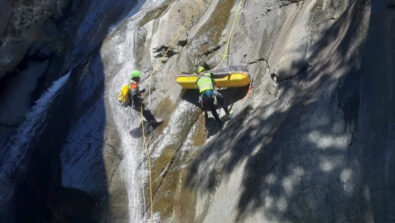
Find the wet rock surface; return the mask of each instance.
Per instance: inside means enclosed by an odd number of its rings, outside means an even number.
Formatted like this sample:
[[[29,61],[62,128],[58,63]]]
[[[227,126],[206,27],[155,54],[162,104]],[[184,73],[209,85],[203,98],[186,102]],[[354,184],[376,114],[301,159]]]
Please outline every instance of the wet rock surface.
[[[172,53],[155,75],[160,76],[159,89],[166,94],[175,95],[180,94],[172,89],[171,80],[180,71],[192,71],[197,65],[204,64],[211,67],[219,67],[228,64],[247,64],[254,81],[253,88],[244,100],[237,100],[230,94],[226,98],[237,114],[225,126],[212,134],[204,133],[199,143],[206,141],[203,147],[193,145],[199,127],[191,127],[176,107],[170,118],[176,117],[186,125],[180,126],[189,135],[169,130],[178,124],[167,123],[163,133],[149,142],[154,161],[153,168],[154,209],[161,222],[179,222],[188,221],[201,222],[365,222],[378,221],[390,222],[392,218],[387,210],[391,206],[378,198],[391,193],[391,178],[382,176],[382,180],[389,182],[384,185],[371,187],[376,182],[368,173],[373,161],[365,156],[375,147],[358,141],[366,138],[361,131],[362,114],[370,114],[362,105],[365,99],[361,97],[364,83],[364,65],[367,44],[377,41],[371,39],[372,25],[381,23],[370,16],[370,12],[375,13],[378,7],[385,8],[385,2],[376,2],[372,9],[369,1],[345,1],[336,5],[331,1],[249,1],[244,4],[232,39],[228,61],[221,61],[226,39],[238,4],[229,2],[223,7],[222,1],[213,1],[198,8],[187,28],[189,35],[180,37],[186,45],[171,48]],[[157,61],[158,50],[169,46],[165,31],[179,22],[177,6],[188,3],[182,1],[169,7],[162,17],[139,28],[144,46],[138,44],[135,65],[147,71],[151,70],[144,61]],[[194,104],[195,94],[182,94],[182,99]],[[389,138],[385,138],[386,148],[390,148],[392,144]],[[187,203],[180,198],[184,196],[191,197]],[[210,126],[209,119],[205,127],[209,132]],[[183,7],[184,13],[191,14],[187,8]],[[204,125],[199,120],[193,126]],[[372,204],[377,202],[379,207],[372,208]],[[389,39],[381,42],[391,45]],[[387,113],[390,107],[382,106]],[[388,115],[385,120],[393,122]],[[393,134],[390,130],[383,135]],[[149,196],[147,187],[144,195]],[[371,193],[377,197],[372,200]],[[388,161],[389,167],[393,161]]]
[[[72,8],[81,7],[86,12],[75,16],[83,25],[72,23],[66,26],[76,31],[74,37],[65,43],[76,48],[59,58],[74,69],[62,95],[52,110],[55,117],[48,118],[48,124],[30,145],[34,152],[27,153],[15,180],[8,175],[0,181],[2,187],[10,191],[24,192],[10,200],[2,198],[3,204],[12,204],[9,209],[1,209],[8,222],[26,220],[38,213],[41,219],[58,222],[147,222],[150,217],[151,200],[150,185],[152,185],[153,217],[155,222],[388,222],[394,222],[393,202],[395,179],[392,175],[394,168],[394,90],[394,12],[389,1],[348,0],[344,1],[318,0],[245,1],[235,25],[228,52],[224,57],[228,37],[239,2],[219,0],[193,2],[188,0],[172,1],[164,0],[87,3],[72,3]],[[251,88],[220,89],[227,104],[234,110],[233,118],[220,127],[210,115],[207,121],[197,103],[198,92],[181,90],[174,80],[180,72],[193,72],[199,64],[213,69],[229,65],[247,65],[254,83]],[[141,88],[146,88],[145,103],[165,123],[153,129],[147,124],[141,126],[142,116],[137,110],[119,105],[116,99],[120,86],[127,81],[131,69],[142,70]],[[45,70],[30,79],[39,82],[52,68],[53,45],[42,44],[29,50],[33,58],[42,58],[36,63],[28,65],[21,70]],[[13,207],[28,210],[38,202],[45,207],[15,218]],[[13,15],[1,12],[0,35],[7,32],[6,21]],[[25,101],[32,101],[30,90],[26,88]],[[8,1],[0,1],[4,7],[16,7]],[[13,126],[19,121],[5,118]],[[49,165],[38,165],[45,160],[50,160]],[[21,103],[12,106],[29,108]],[[0,173],[13,174],[12,169]],[[25,170],[25,166],[32,167],[30,172]]]
[[[102,136],[105,126],[105,110],[103,102],[100,97],[103,93],[103,77],[100,64],[100,57],[96,57],[98,48],[112,26],[131,11],[138,1],[119,1],[115,4],[111,1],[101,1],[99,5],[92,1],[1,1],[2,9],[9,7],[12,13],[1,14],[1,72],[8,71],[0,83],[1,99],[0,149],[3,154],[0,158],[1,173],[0,174],[1,200],[0,222],[7,222],[87,222],[112,221],[117,218],[127,218],[128,213],[121,209],[127,207],[127,202],[122,203],[124,187],[117,171],[119,156],[113,147],[117,145],[115,137],[104,145]],[[121,203],[116,209],[108,202],[117,196],[116,202]],[[86,70],[91,64],[91,59],[94,65],[93,74],[89,75]],[[112,191],[116,187],[116,192],[109,198],[107,190]],[[85,165],[70,165],[69,161],[75,163],[81,161]],[[110,209],[116,210],[112,215],[108,214]],[[105,165],[109,166],[107,179]],[[121,217],[116,212],[123,213]],[[75,151],[68,148],[79,149]]]

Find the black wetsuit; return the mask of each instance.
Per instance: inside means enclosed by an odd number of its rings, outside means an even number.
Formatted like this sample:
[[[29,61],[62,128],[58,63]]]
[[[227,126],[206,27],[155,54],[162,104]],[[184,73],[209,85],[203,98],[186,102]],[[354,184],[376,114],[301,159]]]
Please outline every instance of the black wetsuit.
[[[140,91],[138,86],[138,82],[132,80],[129,84],[129,85],[134,84],[134,86],[129,88],[132,89],[129,91],[130,95],[131,101],[132,106],[136,111],[141,112],[141,108],[144,117],[146,120],[152,123],[156,123],[157,121],[155,117],[152,113],[145,105],[143,102],[143,98],[141,97],[141,93],[144,91]]]
[[[133,106],[132,106],[136,111],[141,112],[141,107],[142,109],[142,111],[143,115],[147,121],[152,122],[156,122],[156,119],[152,113],[145,105],[143,102],[143,98],[142,100],[141,95],[140,93],[138,94],[134,94],[136,95],[132,96],[132,102]]]
[[[207,111],[211,111],[214,117],[218,122],[222,122],[218,115],[218,113],[216,112],[215,97],[216,99],[218,104],[223,108],[227,115],[229,115],[229,111],[227,107],[224,104],[224,100],[221,94],[212,90],[209,91],[211,91],[211,95],[210,96],[210,92],[202,92],[201,95],[203,102],[203,108],[205,112],[205,116],[207,119]]]

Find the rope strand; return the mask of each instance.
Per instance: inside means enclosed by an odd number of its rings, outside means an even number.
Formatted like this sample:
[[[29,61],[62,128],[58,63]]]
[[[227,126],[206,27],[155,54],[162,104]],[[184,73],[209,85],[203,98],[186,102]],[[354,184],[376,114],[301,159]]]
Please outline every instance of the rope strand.
[[[232,24],[231,31],[230,31],[226,45],[225,51],[223,55],[223,61],[228,58],[229,47],[231,39],[231,38],[235,25],[236,22],[240,11],[241,9],[242,4],[244,1],[245,0],[240,0],[239,3],[237,11]],[[228,62],[227,60],[227,66],[228,64],[229,60]]]
[[[185,28],[187,23],[189,23],[192,18],[196,13],[203,0],[197,0],[197,4],[196,5],[193,9],[191,14],[190,15],[179,29],[177,33],[163,55],[162,56],[156,63],[153,69],[152,70],[150,77],[150,83],[152,78],[152,77],[156,72],[159,68],[161,64],[160,64],[164,59],[169,51],[175,44],[176,42],[179,38],[181,34],[181,33]],[[149,91],[149,95],[150,93],[152,91]],[[150,98],[151,98],[150,94],[149,97]],[[164,89],[165,91],[167,90],[165,89]],[[149,103],[151,103],[150,101]]]

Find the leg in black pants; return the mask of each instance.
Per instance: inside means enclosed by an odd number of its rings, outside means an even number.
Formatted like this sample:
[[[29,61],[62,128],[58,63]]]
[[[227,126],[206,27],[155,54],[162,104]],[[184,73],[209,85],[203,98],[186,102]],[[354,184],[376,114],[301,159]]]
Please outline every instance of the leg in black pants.
[[[206,113],[206,119],[207,117],[207,111],[210,110],[212,114],[217,121],[221,123],[222,122],[219,117],[217,113],[215,108],[214,101],[213,97],[207,97],[209,98],[204,98],[203,101],[204,109]]]
[[[155,122],[157,121],[153,114],[152,113],[144,104],[139,98],[133,98],[133,107],[136,111],[141,112],[141,108],[142,108],[142,112],[145,119],[150,122]]]
[[[228,108],[224,105],[224,101],[223,96],[219,93],[220,92],[214,91],[215,92],[214,95],[217,99],[218,104],[223,108],[227,116],[231,115],[230,114]]]

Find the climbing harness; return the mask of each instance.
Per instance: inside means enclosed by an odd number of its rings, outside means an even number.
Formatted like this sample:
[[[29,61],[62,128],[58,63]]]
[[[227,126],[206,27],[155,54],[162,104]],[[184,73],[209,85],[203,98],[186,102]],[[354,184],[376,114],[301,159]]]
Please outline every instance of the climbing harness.
[[[223,61],[226,59],[228,59],[229,54],[229,49],[231,38],[236,22],[242,6],[244,2],[244,0],[240,0],[239,3],[237,11],[232,24],[231,31],[230,31],[226,45],[225,51],[223,55]],[[250,83],[248,87],[248,89],[246,95],[242,98],[245,98],[248,94],[251,89],[252,86],[254,81],[252,77],[251,77],[249,73],[247,73],[248,76],[251,82]],[[227,66],[229,66],[229,60],[227,60]]]

